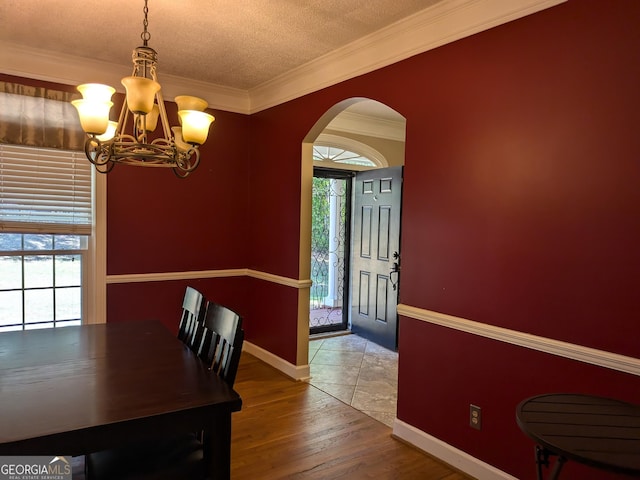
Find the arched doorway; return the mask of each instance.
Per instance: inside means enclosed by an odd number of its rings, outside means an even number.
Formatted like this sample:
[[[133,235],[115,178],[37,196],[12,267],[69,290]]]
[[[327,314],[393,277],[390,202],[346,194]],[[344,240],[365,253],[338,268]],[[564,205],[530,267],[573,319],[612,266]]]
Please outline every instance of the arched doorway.
[[[311,278],[311,226],[314,144],[326,147],[336,147],[351,151],[350,147],[357,144],[364,148],[378,166],[391,165],[400,166],[404,164],[404,149],[405,119],[397,112],[382,103],[367,98],[351,98],[334,105],[319,119],[303,140],[302,150],[300,252],[299,267],[300,278]],[[298,330],[298,365],[305,364],[308,359],[309,313],[310,289],[301,289],[299,295]],[[349,170],[363,170],[347,163],[337,167]]]

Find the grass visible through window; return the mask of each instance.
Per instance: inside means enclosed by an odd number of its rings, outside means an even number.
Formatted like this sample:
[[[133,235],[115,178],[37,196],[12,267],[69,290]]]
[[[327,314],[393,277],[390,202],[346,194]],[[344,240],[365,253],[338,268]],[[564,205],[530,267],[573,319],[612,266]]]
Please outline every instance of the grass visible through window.
[[[82,320],[82,294],[83,258],[87,248],[86,236],[74,235],[24,234],[10,234],[2,233],[0,239],[0,331],[40,328],[71,325],[79,325]]]

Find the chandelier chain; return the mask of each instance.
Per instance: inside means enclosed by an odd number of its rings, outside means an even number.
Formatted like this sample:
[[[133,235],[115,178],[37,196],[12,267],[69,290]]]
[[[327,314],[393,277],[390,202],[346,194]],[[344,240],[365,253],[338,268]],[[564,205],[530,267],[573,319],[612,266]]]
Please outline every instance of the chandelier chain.
[[[143,44],[145,47],[148,46],[148,42],[151,36],[147,29],[148,27],[148,0],[145,0],[145,4],[143,10],[144,16],[143,25],[143,29],[144,29],[141,35],[141,39],[143,40]]]

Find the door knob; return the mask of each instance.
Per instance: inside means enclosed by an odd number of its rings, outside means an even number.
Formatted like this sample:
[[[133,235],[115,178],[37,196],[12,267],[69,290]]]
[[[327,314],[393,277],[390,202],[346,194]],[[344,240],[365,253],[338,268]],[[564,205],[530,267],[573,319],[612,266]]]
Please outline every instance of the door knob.
[[[400,269],[400,256],[399,252],[395,251],[393,254],[393,258],[397,260],[396,262],[393,262],[392,267],[390,271],[390,282],[391,280],[393,290],[396,290],[398,282]],[[394,282],[393,275],[396,274],[396,279]]]

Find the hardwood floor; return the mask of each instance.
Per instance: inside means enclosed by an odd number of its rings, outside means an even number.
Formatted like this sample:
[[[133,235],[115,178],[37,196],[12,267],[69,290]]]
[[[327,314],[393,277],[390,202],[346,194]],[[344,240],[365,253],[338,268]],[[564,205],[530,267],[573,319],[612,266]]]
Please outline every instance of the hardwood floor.
[[[389,427],[307,383],[294,381],[250,355],[243,353],[235,386],[243,399],[243,411],[233,414],[232,475],[233,480],[250,479],[345,479],[354,480],[371,478],[380,479],[465,480],[469,478],[413,448],[392,438]]]
[[[231,479],[236,480],[317,479],[328,480],[340,479],[357,480],[363,479],[390,480],[471,480],[418,450],[392,438],[389,427],[305,382],[296,382],[251,355],[243,353],[241,359],[235,386],[243,401],[243,409],[232,416],[232,466]],[[82,458],[74,458],[74,480],[84,480]]]

